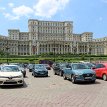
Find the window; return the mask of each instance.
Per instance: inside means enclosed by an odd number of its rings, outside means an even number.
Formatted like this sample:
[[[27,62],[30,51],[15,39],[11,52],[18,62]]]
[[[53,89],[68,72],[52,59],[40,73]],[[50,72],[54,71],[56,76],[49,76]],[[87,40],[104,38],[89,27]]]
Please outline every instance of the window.
[[[98,64],[97,63],[96,68],[103,68],[106,67],[102,64]]]

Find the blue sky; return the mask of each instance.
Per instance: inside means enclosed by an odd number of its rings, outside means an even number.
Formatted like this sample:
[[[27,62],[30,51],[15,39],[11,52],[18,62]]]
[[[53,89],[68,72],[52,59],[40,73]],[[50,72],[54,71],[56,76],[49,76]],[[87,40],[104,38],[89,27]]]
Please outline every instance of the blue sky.
[[[28,19],[48,20],[67,21],[73,21],[73,33],[80,33],[78,34],[85,32],[93,32],[94,39],[95,38],[99,38],[107,36],[107,0],[0,0],[0,34],[3,35],[8,35],[8,29],[20,29],[21,32],[27,32],[28,30]]]

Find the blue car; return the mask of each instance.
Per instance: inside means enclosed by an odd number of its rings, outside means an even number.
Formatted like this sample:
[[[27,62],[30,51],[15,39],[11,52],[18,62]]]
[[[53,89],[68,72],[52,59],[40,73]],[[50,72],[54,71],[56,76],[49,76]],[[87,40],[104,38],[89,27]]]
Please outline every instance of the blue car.
[[[96,78],[96,74],[95,71],[91,70],[93,69],[88,69],[90,68],[86,65],[81,63],[71,63],[73,64],[69,64],[67,67],[67,68],[64,69],[63,79],[64,78],[65,79],[69,79],[73,82],[72,83],[80,82],[84,82],[89,81],[95,83]]]
[[[45,66],[44,64],[35,64],[32,70],[32,75],[35,77],[39,76],[43,76],[48,77],[48,71]]]

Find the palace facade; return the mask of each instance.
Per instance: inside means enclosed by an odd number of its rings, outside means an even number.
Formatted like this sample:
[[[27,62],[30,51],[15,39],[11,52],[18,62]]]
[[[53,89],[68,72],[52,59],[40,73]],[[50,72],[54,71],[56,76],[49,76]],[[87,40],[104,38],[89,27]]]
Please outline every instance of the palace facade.
[[[107,55],[107,37],[97,39],[93,39],[93,33],[91,32],[85,32],[81,34],[74,34],[73,31],[73,22],[71,21],[66,21],[62,22],[58,21],[44,21],[32,19],[31,19],[29,20],[28,21],[28,27],[29,31],[27,32],[20,32],[20,30],[18,29],[9,29],[8,32],[8,36],[0,36],[0,51],[4,51],[7,52],[7,51],[12,55],[36,55],[44,53],[50,53],[50,52],[58,54],[72,53],[73,54],[83,54],[102,55]]]

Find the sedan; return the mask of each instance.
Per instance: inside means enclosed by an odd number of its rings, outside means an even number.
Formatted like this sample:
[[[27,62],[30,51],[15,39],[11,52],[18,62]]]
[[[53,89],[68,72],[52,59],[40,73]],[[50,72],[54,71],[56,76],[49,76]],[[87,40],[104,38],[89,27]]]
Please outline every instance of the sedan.
[[[35,77],[40,76],[44,76],[48,77],[48,71],[44,65],[45,64],[35,64],[33,69],[32,70],[32,75]]]
[[[47,70],[51,70],[51,68],[48,64],[44,64],[44,66],[45,66]]]
[[[32,72],[33,66],[33,64],[29,64],[28,66],[29,72]]]
[[[90,68],[86,65],[81,63],[71,63],[73,64],[69,64],[68,67],[64,69],[63,79],[64,78],[65,79],[69,79],[73,82],[72,83],[80,82],[84,82],[89,81],[94,83],[96,79],[96,75],[95,71],[91,70],[93,69],[88,69]]]
[[[26,70],[23,65],[24,64],[18,64],[19,70],[21,70],[22,74],[23,72],[23,77],[26,77]]]
[[[0,86],[5,85],[19,85],[23,86],[24,82],[23,75],[21,71],[19,70],[18,66],[14,65],[1,65],[0,68]]]
[[[11,63],[8,65],[17,65],[18,66],[20,71],[22,72],[24,78],[25,76],[26,78],[26,70],[23,64],[17,63]]]
[[[62,71],[66,68],[67,64],[68,63],[57,63],[53,65],[53,67],[54,75],[58,75],[63,76],[63,72],[65,71]]]
[[[95,67],[93,67],[93,69],[96,73],[96,77],[101,78],[105,81],[107,81],[107,63],[98,63],[98,65],[97,63]]]

